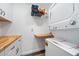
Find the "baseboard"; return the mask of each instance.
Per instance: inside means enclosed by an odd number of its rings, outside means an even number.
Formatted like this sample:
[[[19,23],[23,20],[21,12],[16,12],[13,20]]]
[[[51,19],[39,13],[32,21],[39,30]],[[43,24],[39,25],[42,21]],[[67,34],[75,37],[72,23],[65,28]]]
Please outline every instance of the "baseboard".
[[[41,50],[27,55],[24,56],[45,56],[45,50]]]
[[[44,49],[40,48],[42,49],[38,49],[27,51],[22,53],[21,56],[22,56],[28,55],[42,50],[46,50],[43,48]]]

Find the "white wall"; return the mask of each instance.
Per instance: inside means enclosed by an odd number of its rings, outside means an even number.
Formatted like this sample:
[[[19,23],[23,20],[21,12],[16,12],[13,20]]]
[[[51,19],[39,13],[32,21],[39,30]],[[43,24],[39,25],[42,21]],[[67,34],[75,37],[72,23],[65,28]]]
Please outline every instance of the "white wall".
[[[12,15],[12,19],[13,23],[12,24],[8,24],[5,26],[6,25],[1,25],[0,29],[1,27],[1,35],[16,34],[21,34],[22,36],[23,43],[22,46],[23,53],[21,54],[25,54],[29,53],[43,49],[44,49],[44,39],[40,39],[34,38],[34,36],[32,34],[32,30],[37,33],[37,32],[42,33],[48,33],[49,31],[47,26],[48,24],[48,18],[44,18],[44,19],[36,17],[32,17],[31,14],[31,4],[26,4],[21,3],[17,4],[8,5],[12,7],[13,7]],[[51,4],[46,4],[48,5],[44,4],[42,5],[48,8]],[[41,5],[40,3],[39,5]],[[9,11],[11,11],[10,9]]]
[[[5,16],[9,18],[12,18],[13,9],[12,8],[12,4],[4,3],[0,3],[0,9],[1,9],[5,12]],[[0,35],[2,35],[2,32],[0,28]],[[2,26],[1,22],[0,25],[1,29],[4,25]],[[1,14],[0,13],[0,15],[1,15]],[[7,23],[7,25],[8,25],[8,24]],[[6,27],[6,29],[7,29],[7,28]]]

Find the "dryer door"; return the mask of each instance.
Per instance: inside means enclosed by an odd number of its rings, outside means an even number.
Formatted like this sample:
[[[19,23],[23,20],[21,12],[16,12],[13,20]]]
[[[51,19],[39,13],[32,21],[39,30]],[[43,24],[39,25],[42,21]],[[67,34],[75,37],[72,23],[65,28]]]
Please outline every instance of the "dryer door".
[[[50,8],[50,20],[51,24],[56,23],[54,22],[58,22],[64,20],[65,20],[72,16],[74,12],[74,4],[72,3],[58,3],[56,4],[55,5],[55,6]]]

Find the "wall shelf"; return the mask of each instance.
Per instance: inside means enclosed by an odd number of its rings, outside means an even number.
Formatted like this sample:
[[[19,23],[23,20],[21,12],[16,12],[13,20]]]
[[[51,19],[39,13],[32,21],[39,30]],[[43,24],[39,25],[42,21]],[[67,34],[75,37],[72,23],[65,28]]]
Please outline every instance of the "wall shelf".
[[[51,32],[47,34],[34,34],[34,37],[39,38],[47,38],[54,37],[52,33]]]
[[[0,23],[4,23],[9,22],[7,23],[12,23],[12,21],[8,19],[8,18],[4,16],[0,16]]]

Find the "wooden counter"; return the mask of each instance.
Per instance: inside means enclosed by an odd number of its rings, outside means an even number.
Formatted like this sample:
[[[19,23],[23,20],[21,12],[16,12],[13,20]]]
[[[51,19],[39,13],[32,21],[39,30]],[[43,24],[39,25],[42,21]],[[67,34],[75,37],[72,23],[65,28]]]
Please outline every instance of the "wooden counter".
[[[43,34],[34,34],[34,37],[39,38],[47,38],[54,37],[52,33],[50,32],[51,33]]]
[[[21,37],[21,35],[9,35],[7,36],[0,36],[0,53],[2,51],[15,41]]]

